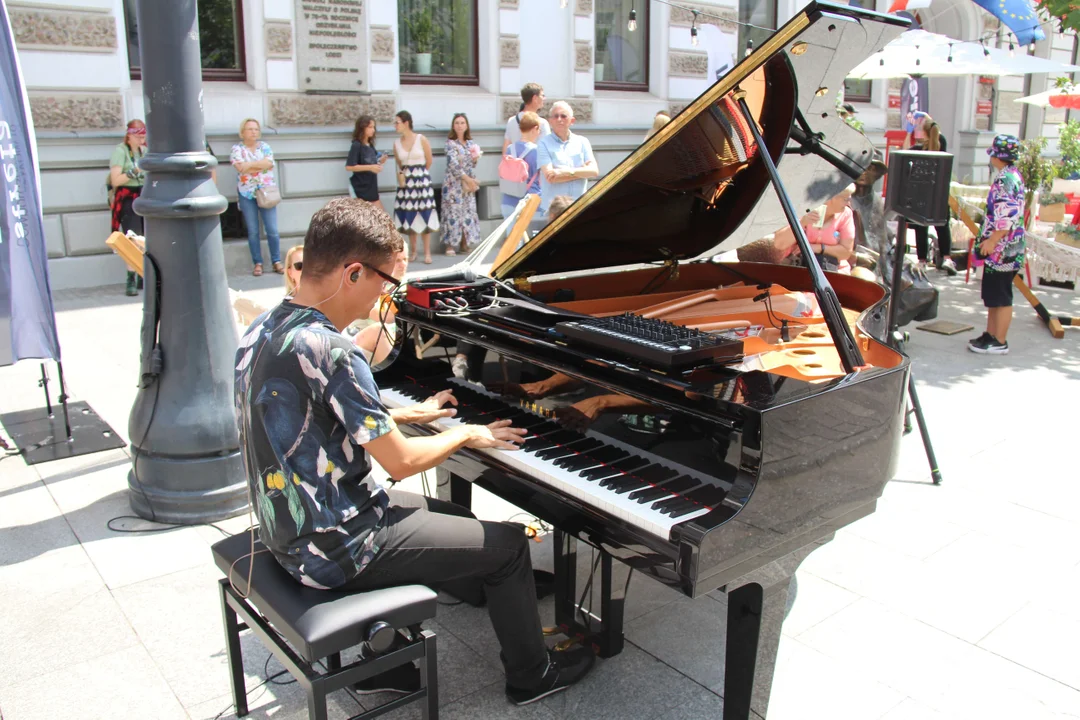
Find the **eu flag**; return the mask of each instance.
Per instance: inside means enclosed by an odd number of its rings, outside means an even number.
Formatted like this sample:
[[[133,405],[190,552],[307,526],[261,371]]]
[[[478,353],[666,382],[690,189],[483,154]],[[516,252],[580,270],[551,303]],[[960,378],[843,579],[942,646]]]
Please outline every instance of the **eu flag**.
[[[1040,25],[1040,21],[1032,4],[1031,0],[972,0],[975,4],[983,8],[996,17],[1012,31],[1021,45],[1027,45],[1038,40],[1046,39]]]

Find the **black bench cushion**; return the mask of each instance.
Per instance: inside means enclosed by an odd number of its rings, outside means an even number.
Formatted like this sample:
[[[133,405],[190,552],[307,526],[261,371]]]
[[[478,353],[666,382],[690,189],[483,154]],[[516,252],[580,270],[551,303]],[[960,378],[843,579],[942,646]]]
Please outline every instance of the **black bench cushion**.
[[[436,592],[422,585],[401,586],[364,592],[346,593],[310,588],[300,584],[286,572],[258,539],[256,531],[246,531],[222,540],[212,546],[215,563],[227,577],[231,576],[233,586],[243,595],[248,594],[251,602],[307,661],[311,662],[363,642],[366,629],[375,621],[384,621],[396,628],[414,625],[436,616]],[[256,535],[253,573],[250,594],[247,587],[252,532]]]

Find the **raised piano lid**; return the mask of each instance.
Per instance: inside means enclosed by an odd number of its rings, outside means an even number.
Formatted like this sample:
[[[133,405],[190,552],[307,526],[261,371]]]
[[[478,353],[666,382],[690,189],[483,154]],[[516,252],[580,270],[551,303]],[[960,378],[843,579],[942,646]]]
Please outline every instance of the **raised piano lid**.
[[[791,136],[797,108],[826,149],[842,157],[857,175],[873,160],[873,148],[866,136],[849,127],[836,113],[835,100],[848,72],[907,28],[908,20],[851,7],[812,2],[770,38],[589,189],[567,211],[527,243],[493,273],[498,278],[538,276],[671,260],[685,260],[737,247],[776,231],[787,224],[762,162],[753,157],[732,176],[747,148],[728,140],[732,118],[723,101],[737,88],[744,91],[797,213],[809,212],[854,180],[819,155],[784,152],[799,145]]]

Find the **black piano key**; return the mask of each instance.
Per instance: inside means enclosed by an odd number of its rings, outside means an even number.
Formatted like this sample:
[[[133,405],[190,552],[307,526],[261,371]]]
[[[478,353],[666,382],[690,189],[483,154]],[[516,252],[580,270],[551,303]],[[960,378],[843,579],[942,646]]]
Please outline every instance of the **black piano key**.
[[[525,440],[520,447],[522,451],[531,453],[532,452],[552,447],[556,444],[542,435],[538,437],[531,437]]]
[[[673,518],[678,518],[702,508],[702,506],[687,502],[687,504],[674,508],[666,514]]]
[[[648,483],[635,478],[629,474],[626,479],[612,485],[610,489],[617,494],[625,494],[631,491],[649,487]]]
[[[648,486],[648,482],[641,479],[638,469],[627,471],[627,472],[609,476],[600,480],[601,486],[613,488],[621,485],[625,483],[640,483],[640,487]],[[647,465],[644,469],[655,467],[654,465]]]
[[[591,480],[598,480],[611,474],[619,474],[650,464],[648,460],[640,456],[634,455],[608,464],[602,467],[588,470],[582,473],[582,477]]]
[[[683,475],[674,479],[660,483],[659,486],[672,493],[684,494],[688,491],[700,485],[700,481],[688,475]]]
[[[557,466],[570,470],[580,470],[599,465],[603,463],[609,463],[629,456],[630,454],[618,448],[610,446],[605,446],[590,452],[579,458],[566,458],[555,462]]]
[[[642,504],[670,496],[672,493],[664,488],[655,486],[647,486],[641,489],[634,490],[628,497]]]
[[[583,438],[580,440],[565,444],[558,447],[545,450],[535,453],[538,458],[546,460],[552,460],[565,455],[570,455],[594,449],[600,447],[603,443],[592,438]]]
[[[652,509],[666,514],[672,509],[682,507],[686,505],[699,508],[701,507],[681,496],[675,496],[669,498],[663,499],[656,502],[652,505]]]
[[[684,499],[669,504],[660,511],[663,514],[673,517],[684,515],[698,510],[705,509],[700,505]]]
[[[685,495],[686,498],[705,506],[713,507],[719,504],[723,500],[726,495],[725,491],[719,487],[712,485],[705,485],[690,492]]]
[[[560,430],[542,435],[536,437],[551,445],[562,444],[574,441],[581,438],[580,434],[561,429]]]
[[[631,473],[638,478],[652,484],[660,484],[665,480],[673,479],[679,475],[678,471],[662,465],[656,464],[640,470],[636,470]]]

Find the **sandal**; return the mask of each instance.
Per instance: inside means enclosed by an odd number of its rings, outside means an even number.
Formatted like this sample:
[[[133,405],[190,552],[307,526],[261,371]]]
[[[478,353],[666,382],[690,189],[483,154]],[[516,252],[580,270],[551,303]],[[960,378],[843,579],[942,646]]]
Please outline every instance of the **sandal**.
[[[449,256],[456,256],[457,253],[455,252],[454,248],[450,247],[446,248],[444,255]]]
[[[427,264],[432,264],[433,261],[430,255],[424,258],[424,263]]]
[[[274,272],[278,274],[284,274],[285,269],[283,263],[279,262],[273,262],[273,268]]]
[[[261,263],[259,263],[255,265],[252,273],[254,277],[259,277],[263,275],[263,267]]]

